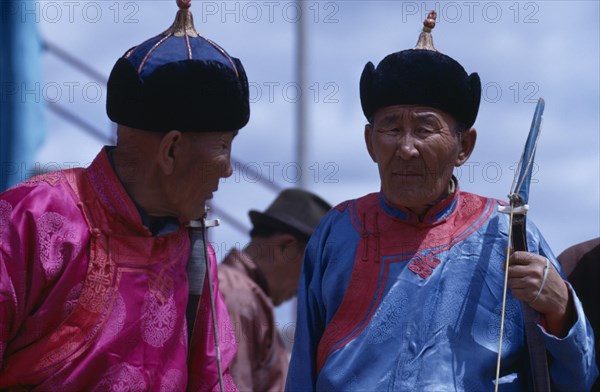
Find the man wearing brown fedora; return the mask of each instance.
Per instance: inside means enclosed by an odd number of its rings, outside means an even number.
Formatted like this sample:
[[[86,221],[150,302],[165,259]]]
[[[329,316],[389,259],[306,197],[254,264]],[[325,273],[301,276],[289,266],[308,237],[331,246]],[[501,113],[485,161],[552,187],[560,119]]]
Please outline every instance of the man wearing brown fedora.
[[[297,291],[304,251],[309,238],[323,216],[330,210],[331,206],[319,197],[309,192],[298,189],[286,189],[280,193],[270,206],[263,212],[251,210],[249,214],[253,227],[250,233],[251,240],[243,250],[233,250],[224,260],[219,269],[219,285],[235,329],[238,348],[238,352],[230,368],[233,377],[240,391],[283,391],[289,360],[289,356],[276,325],[273,308],[294,297]]]

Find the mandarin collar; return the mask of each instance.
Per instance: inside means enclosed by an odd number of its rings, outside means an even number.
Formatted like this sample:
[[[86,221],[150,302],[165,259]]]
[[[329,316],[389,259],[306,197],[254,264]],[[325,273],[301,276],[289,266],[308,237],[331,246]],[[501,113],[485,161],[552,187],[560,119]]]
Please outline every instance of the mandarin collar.
[[[421,220],[417,214],[404,207],[395,205],[384,195],[382,191],[379,192],[379,205],[386,213],[394,218],[402,221],[411,225],[422,226],[436,225],[444,221],[456,208],[460,193],[457,179],[453,175],[452,180],[455,184],[453,191],[447,196],[430,207]]]

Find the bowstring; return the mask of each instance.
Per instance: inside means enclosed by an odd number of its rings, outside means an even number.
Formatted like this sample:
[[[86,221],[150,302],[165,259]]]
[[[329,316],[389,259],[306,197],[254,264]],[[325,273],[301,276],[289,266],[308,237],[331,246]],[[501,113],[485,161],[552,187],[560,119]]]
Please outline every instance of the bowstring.
[[[512,228],[514,213],[514,203],[511,199],[511,203],[509,229],[508,241],[506,253],[505,268],[505,272],[503,290],[503,294],[501,316],[500,328],[499,345],[498,353],[496,370],[495,387],[495,392],[498,392],[499,379],[501,359],[504,328],[505,314],[506,301],[507,293],[507,286],[509,267],[509,263],[510,253],[512,246]]]
[[[515,203],[518,198],[518,192],[520,190],[527,175],[523,175],[518,184],[517,181],[523,165],[523,153],[517,167],[515,173],[511,187],[511,193],[509,194],[510,206],[509,229],[505,263],[505,270],[503,288],[500,326],[499,343],[496,370],[495,387],[494,391],[498,392],[501,361],[503,338],[504,331],[506,302],[508,285],[509,262],[512,245],[512,235]],[[537,146],[537,142],[539,139],[539,134],[538,132],[534,145],[533,151],[527,163],[526,170],[530,170],[530,169]]]

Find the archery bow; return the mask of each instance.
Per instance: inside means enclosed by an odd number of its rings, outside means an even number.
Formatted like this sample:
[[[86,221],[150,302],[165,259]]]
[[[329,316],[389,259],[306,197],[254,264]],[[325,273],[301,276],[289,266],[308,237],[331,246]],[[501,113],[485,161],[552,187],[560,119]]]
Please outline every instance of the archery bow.
[[[510,214],[510,223],[507,254],[503,296],[499,347],[496,374],[495,391],[499,390],[498,385],[502,347],[508,275],[508,262],[511,251],[527,251],[526,224],[526,216],[528,209],[529,188],[532,174],[533,163],[542,122],[542,117],[545,105],[544,99],[540,98],[537,104],[529,133],[520,162],[515,173],[515,177],[509,194],[510,206],[499,206],[499,212]],[[521,304],[531,375],[531,380],[534,391],[550,391],[550,383],[546,353],[541,332],[537,326],[536,320],[538,316],[537,312],[526,303],[522,302]]]

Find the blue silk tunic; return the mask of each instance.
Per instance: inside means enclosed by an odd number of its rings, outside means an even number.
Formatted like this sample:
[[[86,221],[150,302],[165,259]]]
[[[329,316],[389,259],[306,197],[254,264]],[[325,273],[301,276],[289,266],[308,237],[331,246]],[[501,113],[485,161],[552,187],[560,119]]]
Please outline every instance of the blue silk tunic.
[[[325,217],[308,244],[299,288],[297,327],[286,391],[484,391],[494,389],[499,336],[504,276],[503,267],[509,227],[507,216],[496,211],[500,202],[458,190],[428,211],[421,221],[411,211],[392,207],[379,192],[340,204]],[[578,299],[573,295],[578,319],[565,338],[561,339],[546,333],[541,326],[548,355],[553,386],[558,390],[588,391],[598,373],[594,360],[593,333]],[[500,391],[525,390],[528,382],[523,323],[519,302],[508,291],[503,342]],[[529,250],[547,257],[560,270],[555,258],[539,231],[529,221],[528,230]]]

